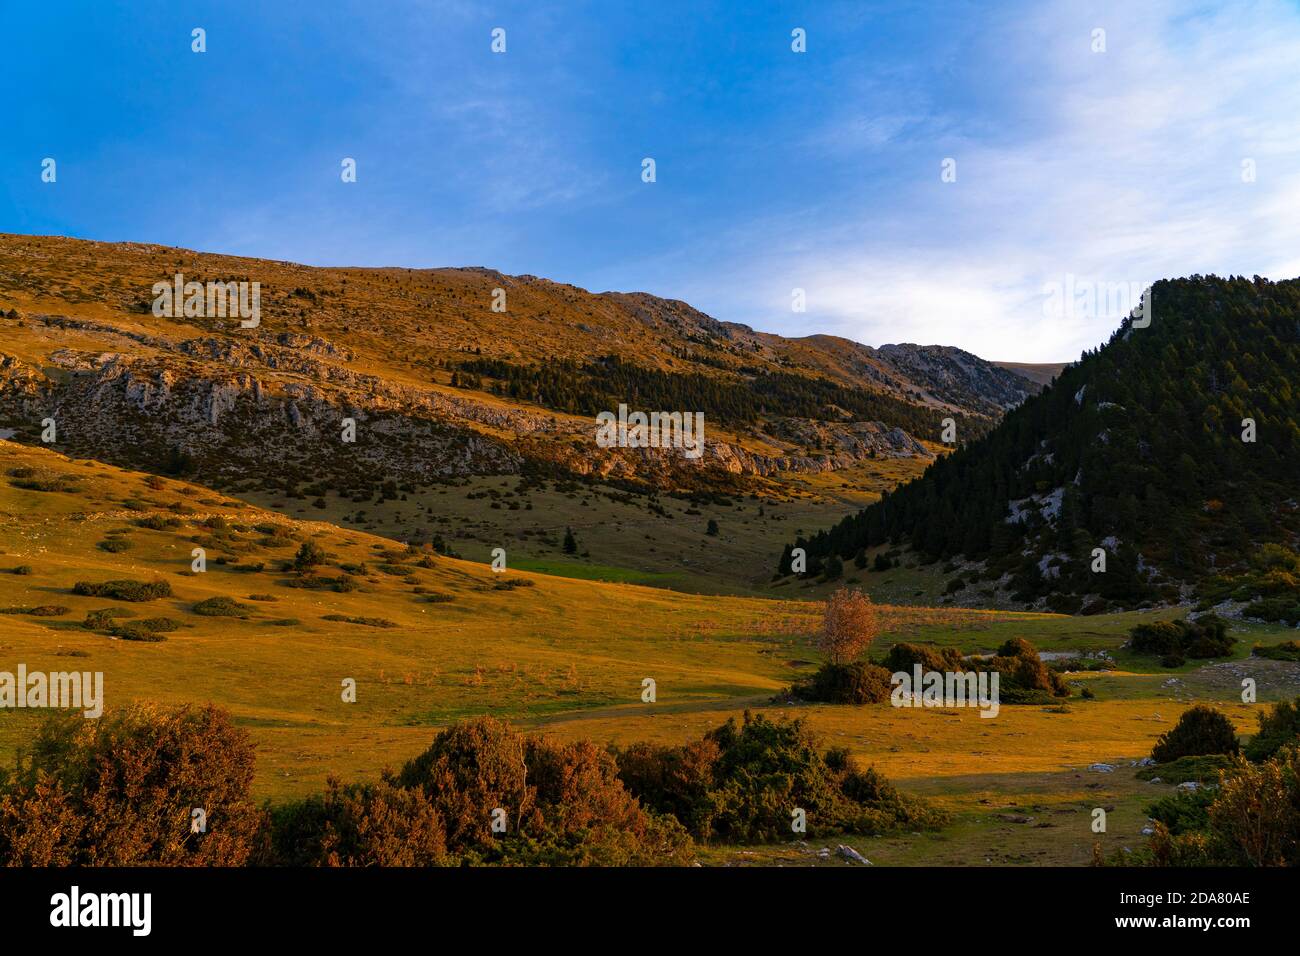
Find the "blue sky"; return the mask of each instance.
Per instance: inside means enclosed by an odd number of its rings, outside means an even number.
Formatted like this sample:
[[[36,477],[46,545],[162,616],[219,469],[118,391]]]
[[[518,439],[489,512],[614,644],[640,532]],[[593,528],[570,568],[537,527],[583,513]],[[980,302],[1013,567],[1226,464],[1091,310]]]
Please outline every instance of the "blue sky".
[[[148,242],[325,265],[481,266],[544,276],[595,290],[643,290],[688,301],[714,316],[793,336],[827,331],[874,345],[902,341],[959,345],[988,358],[1027,361],[1067,360],[1107,338],[1129,291],[1160,277],[1205,272],[1300,276],[1300,10],[1293,0],[1215,4],[1144,2],[706,4],[702,3],[480,4],[468,2],[49,2],[0,7],[0,231]],[[340,181],[342,158],[356,158],[357,183]],[[207,53],[191,52],[192,28],[206,29]],[[641,182],[642,158],[655,158],[657,182]],[[41,182],[43,158],[57,160],[57,182]],[[506,29],[506,53],[490,51],[493,28]],[[791,51],[793,28],[806,30],[807,53]],[[806,312],[792,311],[793,289],[805,290]],[[942,163],[955,159],[956,181],[942,182]]]

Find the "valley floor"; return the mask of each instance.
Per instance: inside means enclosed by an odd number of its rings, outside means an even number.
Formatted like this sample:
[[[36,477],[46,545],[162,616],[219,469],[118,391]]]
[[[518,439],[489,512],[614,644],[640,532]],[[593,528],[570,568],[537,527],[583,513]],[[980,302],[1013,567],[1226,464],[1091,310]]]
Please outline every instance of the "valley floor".
[[[814,601],[695,594],[513,569],[495,575],[486,564],[431,556],[361,530],[290,518],[196,487],[0,441],[0,669],[102,671],[108,707],[140,698],[168,703],[211,701],[229,709],[258,745],[256,793],[273,801],[320,790],[326,776],[366,780],[422,751],[438,728],[465,716],[490,713],[552,735],[608,742],[683,742],[748,709],[805,717],[828,745],[844,746],[910,792],[926,795],[954,812],[954,823],[936,834],[703,849],[702,862],[848,865],[834,850],[843,841],[879,865],[1088,863],[1097,839],[1108,852],[1141,843],[1145,806],[1172,788],[1136,780],[1133,765],[1193,701],[1213,701],[1245,733],[1253,733],[1258,706],[1300,693],[1300,666],[1249,658],[1250,645],[1294,638],[1288,628],[1237,625],[1238,651],[1230,661],[1164,670],[1119,649],[1134,622],[1176,615],[1172,610],[1084,617],[887,604],[881,607],[884,629],[876,651],[900,640],[931,641],[973,652],[991,650],[1010,637],[1025,637],[1045,652],[1111,652],[1119,671],[1070,675],[1071,684],[1092,688],[1094,700],[1075,695],[1059,706],[1003,706],[997,719],[980,719],[977,711],[777,705],[773,695],[821,661],[809,641],[821,617]],[[82,625],[89,612],[124,607],[139,619],[168,618],[175,626],[159,644],[127,640]],[[344,593],[287,586],[295,577],[279,568],[310,540],[330,554],[319,575],[352,574],[357,588]],[[77,582],[156,579],[168,581],[172,595],[138,604],[72,593]],[[0,761],[9,766],[32,737],[41,712],[0,709]],[[205,615],[195,607],[214,596],[236,602],[227,615]],[[1110,808],[1109,830],[1099,838],[1090,831],[1091,810]],[[1260,704],[1241,704],[1243,676],[1257,678]],[[191,572],[193,548],[206,548],[207,571]],[[657,703],[639,700],[646,676],[656,680]],[[357,682],[356,703],[343,702],[340,687],[347,678]]]

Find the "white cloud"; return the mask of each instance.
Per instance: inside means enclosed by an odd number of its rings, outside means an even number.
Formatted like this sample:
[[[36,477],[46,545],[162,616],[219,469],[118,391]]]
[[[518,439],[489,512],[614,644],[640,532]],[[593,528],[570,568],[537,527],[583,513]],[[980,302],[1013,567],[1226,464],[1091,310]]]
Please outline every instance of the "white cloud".
[[[1070,275],[1108,285],[1208,272],[1290,278],[1300,272],[1300,85],[1300,11],[1287,3],[1265,1],[1189,12],[1185,3],[1115,4],[1081,17],[1070,2],[1054,4],[1013,22],[970,55],[1003,58],[996,72],[1021,76],[1025,87],[1016,92],[1014,132],[948,134],[929,144],[911,139],[908,155],[925,168],[883,208],[867,208],[855,217],[824,209],[838,225],[827,228],[823,216],[788,217],[781,223],[748,224],[767,238],[727,288],[706,296],[721,315],[788,332],[831,331],[873,344],[891,341],[954,344],[990,358],[1029,361],[1068,360],[1106,339],[1119,318],[1044,317],[1043,288]],[[905,132],[893,115],[874,125],[858,116],[840,120],[845,142],[873,149]],[[809,313],[791,317],[787,306],[792,285],[808,289]],[[938,158],[958,158],[958,182],[939,183]],[[1107,29],[1107,53],[1089,52],[1091,27]],[[1241,181],[1241,160],[1254,158],[1259,176],[1253,184]],[[935,117],[929,129],[969,129],[952,117]]]

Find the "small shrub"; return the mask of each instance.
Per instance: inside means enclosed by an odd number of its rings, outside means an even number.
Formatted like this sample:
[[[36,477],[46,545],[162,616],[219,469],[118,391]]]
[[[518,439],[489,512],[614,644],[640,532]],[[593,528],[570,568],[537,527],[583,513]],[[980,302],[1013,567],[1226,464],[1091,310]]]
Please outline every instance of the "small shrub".
[[[422,792],[445,824],[448,850],[465,862],[531,864],[668,865],[689,862],[690,840],[678,821],[649,814],[623,785],[614,758],[588,741],[562,743],[517,734],[507,725],[489,717],[454,725],[437,735],[427,751],[407,763],[391,782],[400,787]],[[508,816],[506,833],[491,832],[492,809],[503,808]]]
[[[878,834],[899,830],[932,829],[944,823],[945,816],[918,799],[901,794],[873,769],[860,769],[845,750],[822,751],[803,721],[772,721],[746,712],[740,725],[734,719],[681,748],[639,744],[615,752],[621,776],[631,792],[653,809],[674,814],[698,839],[746,842],[789,839],[790,807],[806,809],[809,836],[841,832]]]
[[[136,612],[123,608],[109,608],[88,612],[82,626],[91,630],[109,630],[115,618],[130,618],[135,616]]]
[[[176,529],[182,527],[183,523],[179,518],[173,517],[166,517],[156,514],[133,520],[133,523],[138,527],[154,530]]]
[[[305,574],[279,583],[291,588],[314,590],[328,590],[340,593],[347,593],[356,590],[359,586],[355,579],[346,574],[339,576]]]
[[[110,624],[109,633],[113,636],[123,640],[150,643],[164,643],[167,639],[163,633],[144,627],[140,622],[129,621],[122,624]]]
[[[881,702],[889,699],[891,690],[891,672],[884,667],[861,661],[854,661],[848,664],[825,663],[809,680],[795,685],[790,689],[791,695],[802,700],[817,702],[858,705]]]
[[[1256,645],[1252,650],[1252,656],[1269,659],[1296,662],[1300,662],[1300,642],[1293,640],[1289,640],[1273,646]]]
[[[293,563],[293,568],[300,571],[307,570],[323,564],[328,560],[328,555],[322,546],[311,539],[302,543],[295,556]]]
[[[43,617],[61,616],[70,612],[70,608],[58,605],[41,605],[28,607],[12,607],[0,609],[0,614],[20,614]]]
[[[1175,726],[1160,736],[1152,752],[1152,758],[1159,763],[1168,763],[1183,757],[1216,754],[1235,755],[1238,751],[1238,744],[1232,724],[1222,713],[1206,705],[1201,704],[1192,707],[1183,712]]]
[[[245,617],[251,609],[227,596],[216,596],[196,603],[191,608],[191,612],[202,616]]]
[[[1259,731],[1243,749],[1247,759],[1257,762],[1273,758],[1283,747],[1300,745],[1300,697],[1292,701],[1278,701],[1266,711],[1258,715]]]
[[[369,617],[349,616],[335,613],[322,616],[324,620],[381,628],[397,628],[398,624],[386,619]]]
[[[1164,783],[1174,785],[1190,781],[1205,784],[1215,783],[1223,770],[1232,764],[1232,758],[1225,754],[1210,754],[1197,756],[1185,756],[1168,763],[1152,765],[1139,770],[1136,775],[1137,779],[1149,781],[1158,777]]]
[[[884,659],[884,667],[892,673],[899,672],[911,673],[915,664],[920,664],[923,672],[936,671],[956,671],[962,669],[963,657],[957,648],[912,644],[903,642],[894,645]]]
[[[441,816],[421,791],[398,787],[386,779],[372,785],[355,784],[345,785],[332,777],[328,779],[325,793],[272,810],[270,860],[263,861],[280,865],[341,867],[364,866],[441,866],[454,862],[447,851],[446,831]]]
[[[169,584],[164,580],[158,579],[151,582],[145,582],[127,579],[122,579],[97,584],[86,582],[76,582],[72,593],[83,596],[93,596],[138,603],[171,596],[172,592]]]
[[[1207,614],[1193,622],[1184,619],[1143,623],[1133,628],[1130,633],[1129,647],[1136,653],[1159,656],[1164,667],[1180,666],[1186,658],[1203,659],[1230,655],[1236,639],[1227,635],[1225,622],[1216,616]]]
[[[11,468],[7,473],[10,478],[10,485],[18,489],[42,492],[69,492],[75,490],[78,477],[42,469],[27,467]]]
[[[493,585],[493,589],[498,590],[512,590],[518,588],[535,586],[535,582],[531,579],[521,578],[503,578],[495,581]]]

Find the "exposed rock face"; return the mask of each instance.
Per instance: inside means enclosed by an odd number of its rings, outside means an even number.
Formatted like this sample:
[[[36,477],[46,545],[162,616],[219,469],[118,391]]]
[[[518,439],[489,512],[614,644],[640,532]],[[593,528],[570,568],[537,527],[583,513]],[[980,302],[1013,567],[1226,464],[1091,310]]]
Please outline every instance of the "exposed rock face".
[[[755,476],[840,469],[872,457],[929,454],[911,435],[891,425],[930,429],[943,415],[965,416],[980,430],[1034,385],[960,350],[906,345],[876,349],[836,336],[783,337],[713,318],[684,302],[643,293],[595,292],[533,276],[510,276],[491,269],[333,269],[138,244],[0,234],[0,307],[0,352],[22,357],[0,367],[0,426],[33,441],[41,417],[56,416],[62,449],[127,465],[156,468],[159,456],[237,475],[257,469],[411,478],[543,468],[672,484],[735,484]],[[543,395],[502,397],[460,386],[474,361],[543,370],[550,362],[583,368],[612,358],[671,383],[661,394],[688,395],[716,384],[782,381],[789,391],[751,434],[725,432],[720,419],[706,421],[704,454],[694,460],[673,449],[597,447],[594,421],[541,408]],[[260,324],[247,330],[223,314],[153,315],[152,287],[181,273],[190,281],[260,282]],[[344,418],[356,419],[358,440],[342,450],[333,442]],[[508,316],[495,311],[496,291],[508,291]],[[857,408],[818,407],[800,396]],[[732,413],[730,423],[750,422],[753,415]],[[725,396],[707,408],[729,408]]]
[[[877,351],[883,358],[913,381],[925,387],[932,396],[946,403],[997,415],[1021,403],[1026,398],[1040,390],[1039,385],[1012,371],[997,366],[961,349],[945,346],[922,346],[910,344],[882,345]]]
[[[794,446],[790,454],[762,454],[705,433],[704,453],[694,460],[675,448],[599,448],[595,442],[596,422],[393,382],[345,367],[350,353],[318,337],[280,335],[246,342],[211,336],[173,342],[148,336],[149,354],[58,349],[49,358],[60,374],[50,377],[10,356],[0,360],[0,419],[31,435],[42,417],[57,419],[60,445],[70,452],[155,470],[182,459],[210,476],[234,481],[272,471],[297,475],[306,481],[328,476],[346,485],[378,477],[410,482],[475,474],[516,473],[528,459],[578,474],[694,487],[721,478],[837,470],[873,457],[930,456],[930,452],[904,430],[877,422],[829,422],[790,418],[773,420],[768,429],[773,444]],[[343,442],[344,419],[355,421],[356,441]],[[92,324],[50,316],[54,327]]]

